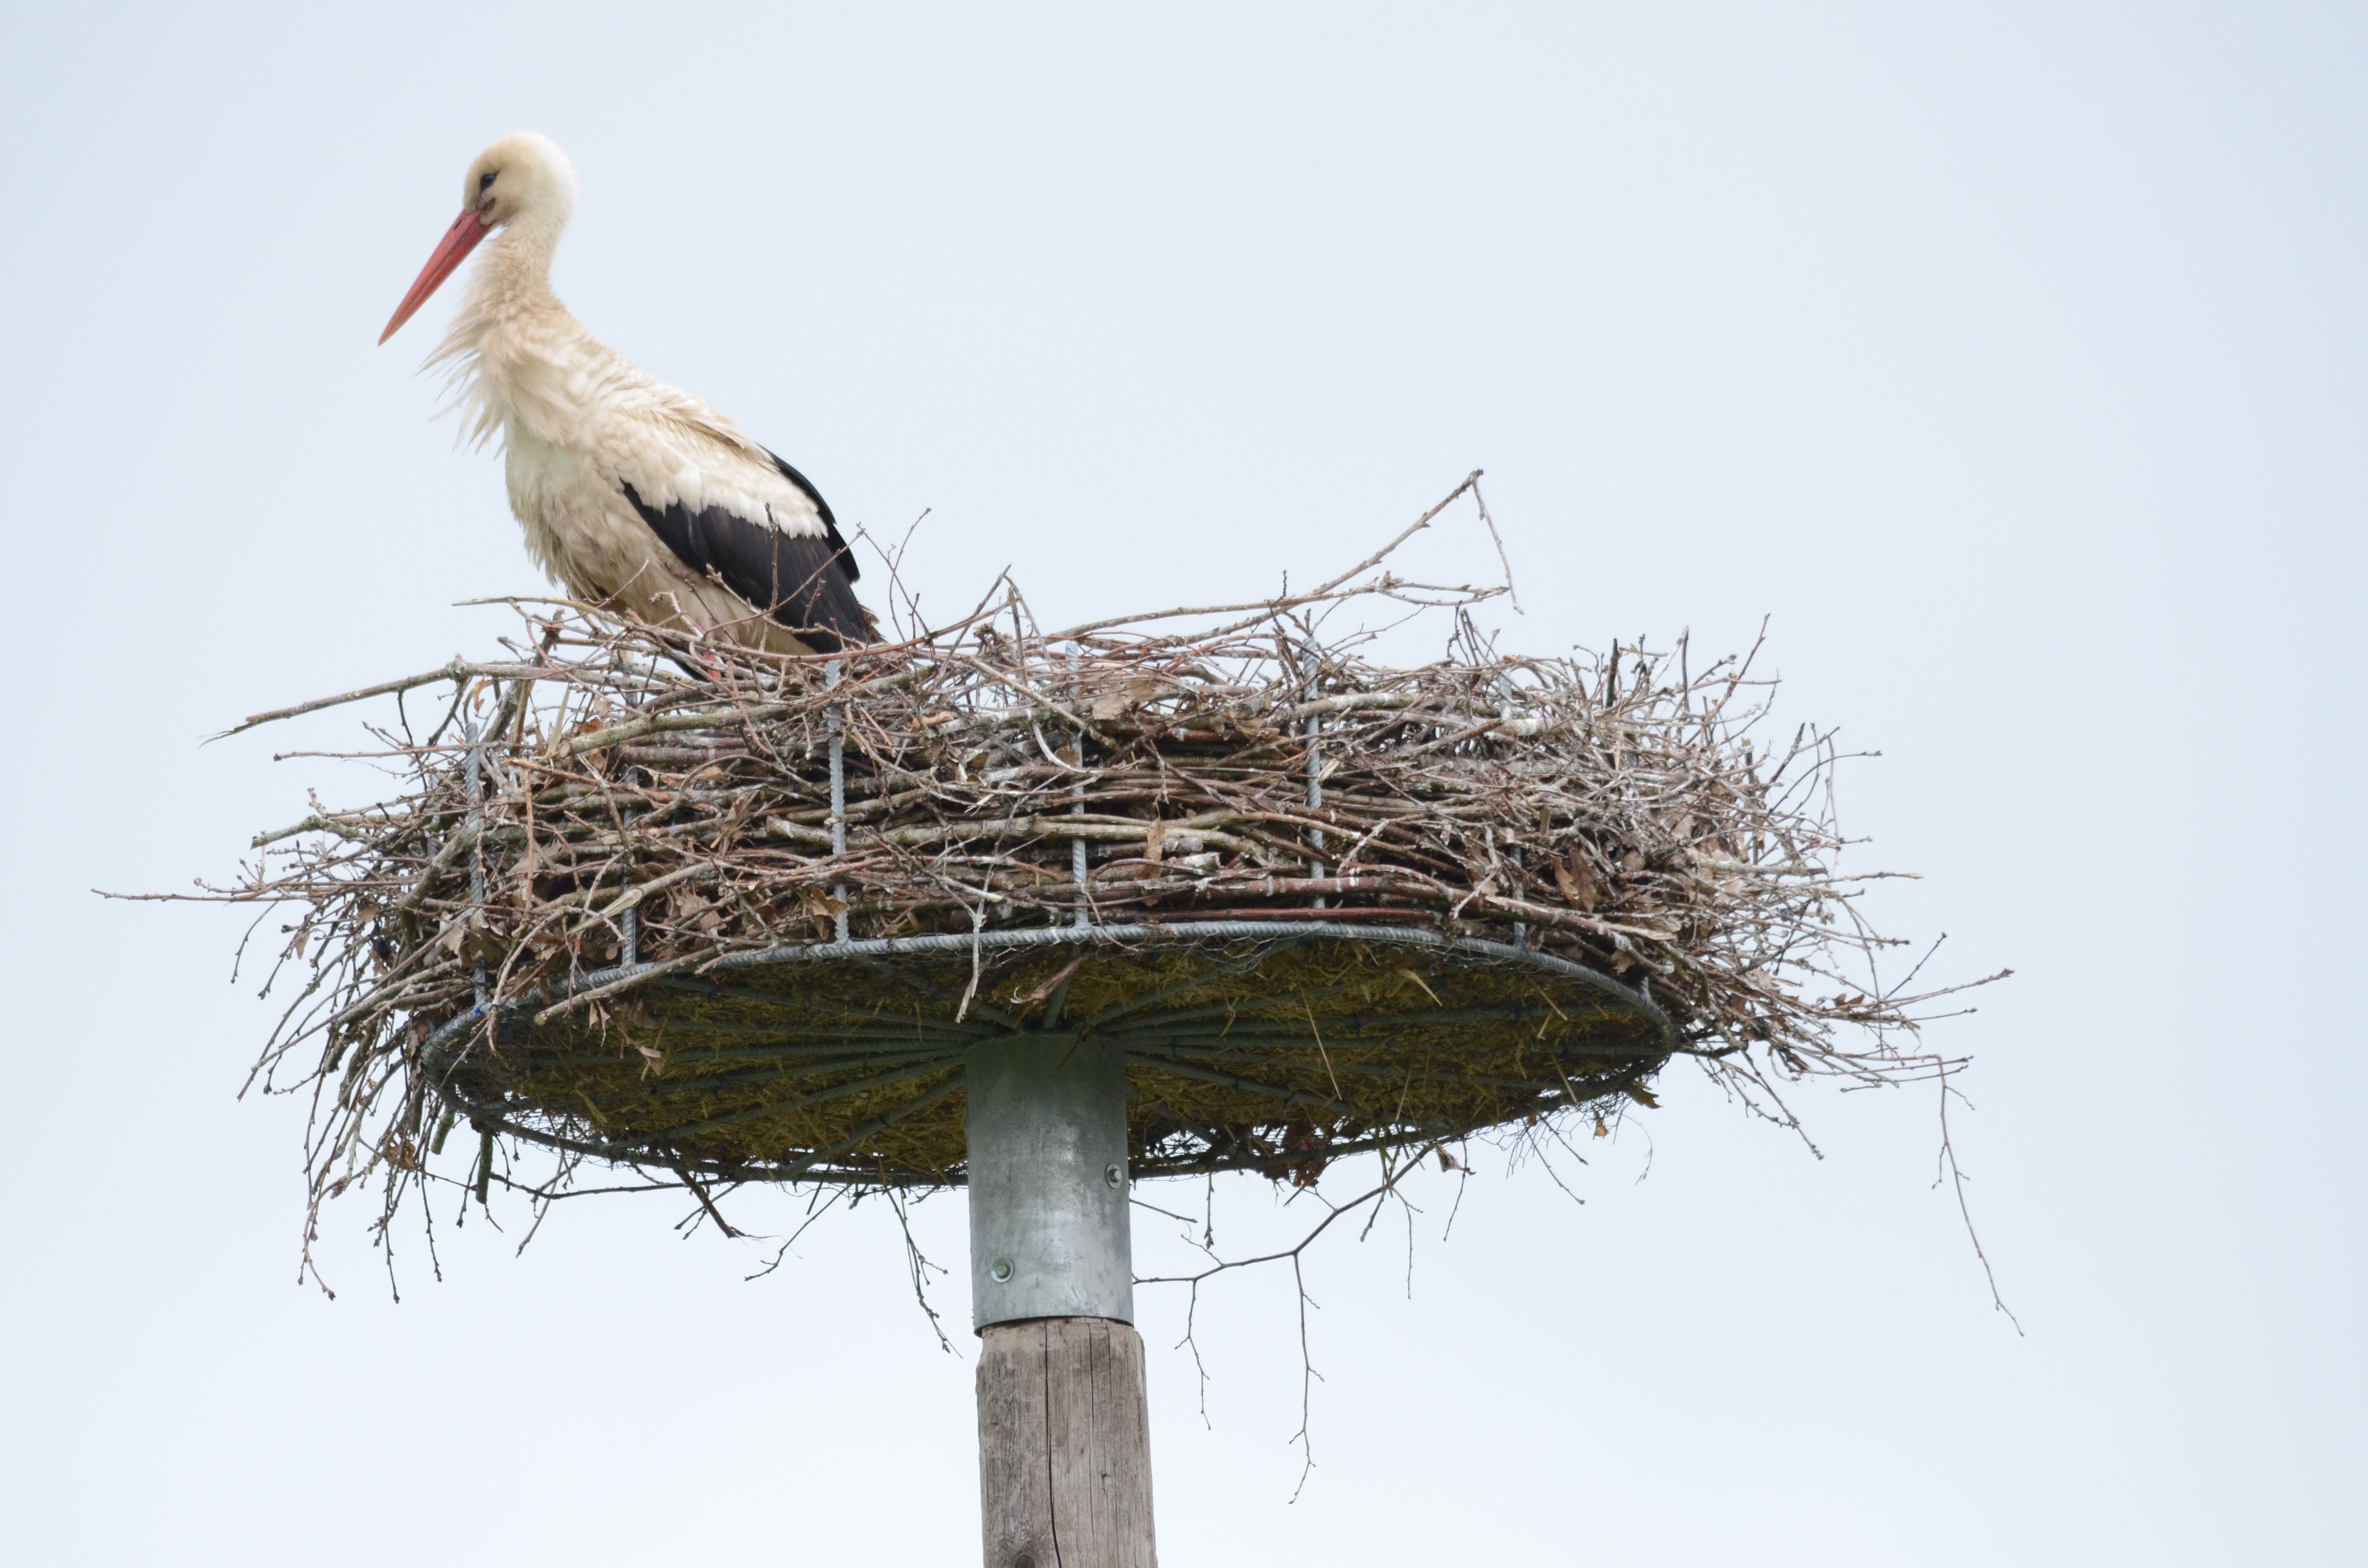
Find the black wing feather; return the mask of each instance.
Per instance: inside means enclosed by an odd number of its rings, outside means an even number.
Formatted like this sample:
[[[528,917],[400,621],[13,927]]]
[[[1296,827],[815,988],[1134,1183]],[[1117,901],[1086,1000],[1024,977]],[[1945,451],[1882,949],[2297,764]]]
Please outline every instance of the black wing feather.
[[[837,528],[835,518],[830,507],[818,490],[803,473],[768,449],[763,449],[780,472],[806,495],[814,503],[824,524],[828,540],[840,560],[846,578],[850,582],[860,581],[860,568]]]
[[[813,484],[775,456],[776,466],[814,502],[826,529],[823,537],[799,537],[714,506],[693,510],[678,502],[660,509],[648,505],[629,483],[620,481],[625,494],[654,532],[693,573],[715,574],[726,587],[824,653],[871,641],[875,627],[850,585],[860,574],[828,508]]]

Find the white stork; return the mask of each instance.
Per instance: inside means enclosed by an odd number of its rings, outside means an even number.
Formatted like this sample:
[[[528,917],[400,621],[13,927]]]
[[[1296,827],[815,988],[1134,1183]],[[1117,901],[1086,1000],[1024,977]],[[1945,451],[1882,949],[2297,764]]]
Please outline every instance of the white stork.
[[[465,301],[428,364],[450,369],[472,439],[502,438],[510,503],[534,559],[575,597],[629,609],[649,621],[784,653],[828,652],[872,638],[873,625],[850,587],[860,573],[822,496],[808,480],[704,402],[649,377],[591,335],[549,290],[552,254],[575,205],[576,181],[567,158],[547,138],[522,132],[495,142],[469,167],[462,210],[384,328],[381,345],[406,322],[488,234],[500,231],[472,275]]]

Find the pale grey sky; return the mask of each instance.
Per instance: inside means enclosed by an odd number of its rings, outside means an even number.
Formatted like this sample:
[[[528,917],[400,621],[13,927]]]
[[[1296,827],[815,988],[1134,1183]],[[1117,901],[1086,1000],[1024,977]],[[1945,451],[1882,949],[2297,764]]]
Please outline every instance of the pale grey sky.
[[[1822,1161],[1674,1070],[1668,1096],[1580,1177],[1581,1208],[1530,1171],[1474,1183],[1451,1238],[1377,1234],[1315,1263],[1315,1472],[1298,1502],[1296,1330],[1282,1280],[1240,1280],[1208,1301],[1209,1426],[1172,1296],[1146,1296],[1159,1528],[1167,1562],[1941,1565],[2360,1562],[2363,1350],[2359,767],[2368,12],[2356,6],[1998,4],[1198,7],[28,6],[0,11],[2,382],[19,673],[6,791],[9,855],[0,1538],[26,1563],[975,1560],[971,1364],[935,1348],[884,1213],[817,1227],[768,1280],[736,1244],[673,1238],[670,1201],[564,1205],[521,1258],[480,1223],[442,1238],[443,1283],[406,1230],[395,1305],[353,1203],[331,1223],[335,1303],[295,1285],[301,1107],[232,1102],[268,1010],[225,977],[237,919],[92,899],[229,871],[251,833],[367,781],[273,750],[343,744],[350,717],[198,750],[198,738],[257,708],[432,665],[500,627],[456,599],[536,588],[491,457],[455,453],[417,366],[449,300],[381,350],[371,340],[451,215],[470,156],[515,128],[557,139],[584,186],[557,284],[597,334],[728,411],[815,479],[842,517],[894,531],[929,507],[913,558],[926,605],[968,601],[1008,562],[1053,622],[1337,570],[1481,465],[1525,591],[1507,644],[1547,651],[1643,633],[1729,649],[1770,621],[1784,709],[1884,755],[1844,775],[1845,823],[1924,881],[1888,885],[1877,910],[1955,974],[2020,971],[1936,1040],[1978,1058],[1956,1126],[1984,1237],[2027,1338],[1995,1313],[1935,1164],[1930,1094],[1803,1096]],[[959,1200],[919,1211],[932,1255],[962,1259]],[[1277,1222],[1244,1188],[1239,1235]]]

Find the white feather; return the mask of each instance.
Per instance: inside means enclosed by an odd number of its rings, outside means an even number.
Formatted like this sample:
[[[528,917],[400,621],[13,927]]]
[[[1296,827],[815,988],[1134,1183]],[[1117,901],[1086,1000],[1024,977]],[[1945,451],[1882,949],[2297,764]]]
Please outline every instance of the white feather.
[[[803,651],[803,645],[720,584],[692,574],[643,522],[619,485],[627,484],[652,507],[717,508],[794,537],[820,537],[826,529],[816,506],[734,422],[703,401],[650,377],[591,335],[550,290],[551,257],[574,208],[575,181],[564,155],[541,137],[521,134],[494,144],[472,167],[471,190],[482,170],[497,170],[503,227],[483,245],[461,309],[427,365],[447,370],[466,443],[497,442],[505,455],[509,499],[534,560],[575,597],[619,604],[649,619],[702,632],[726,630],[742,640],[784,651]]]

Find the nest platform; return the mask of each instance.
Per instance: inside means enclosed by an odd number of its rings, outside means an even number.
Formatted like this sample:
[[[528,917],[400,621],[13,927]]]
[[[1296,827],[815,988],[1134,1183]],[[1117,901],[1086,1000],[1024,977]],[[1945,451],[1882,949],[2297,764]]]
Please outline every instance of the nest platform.
[[[726,958],[698,975],[652,975],[603,1026],[567,1016],[536,1026],[541,997],[507,1007],[487,1030],[473,1008],[444,1023],[424,1044],[424,1067],[443,1096],[477,1128],[616,1163],[659,1165],[732,1182],[803,1180],[950,1187],[964,1179],[963,1062],[973,1045],[1015,1035],[1095,1043],[1123,1051],[1130,1083],[1129,1166],[1137,1178],[1242,1169],[1308,1184],[1338,1154],[1465,1135],[1635,1092],[1682,1042],[1678,1028],[1638,989],[1538,949],[1382,924],[1230,919],[816,943]],[[617,994],[641,977],[622,969],[586,974],[576,985]]]

